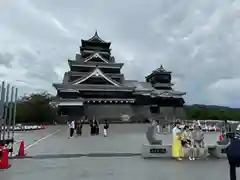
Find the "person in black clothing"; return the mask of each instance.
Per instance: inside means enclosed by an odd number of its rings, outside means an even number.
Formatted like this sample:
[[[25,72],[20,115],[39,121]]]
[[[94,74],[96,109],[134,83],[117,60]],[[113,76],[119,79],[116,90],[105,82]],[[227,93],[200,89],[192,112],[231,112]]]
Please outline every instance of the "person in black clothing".
[[[98,124],[97,120],[94,120],[95,131],[95,135],[98,135],[99,133],[99,122]]]
[[[108,133],[108,131],[109,125],[107,120],[105,120],[104,125],[104,137],[107,137]]]
[[[229,162],[230,170],[230,180],[236,180],[236,167],[239,167],[240,165],[240,150],[239,152],[240,146],[240,134],[237,133],[233,136],[235,137],[230,137],[231,139],[230,143],[226,149],[227,157]]]
[[[95,134],[95,127],[93,122],[90,122],[90,134],[93,135]]]

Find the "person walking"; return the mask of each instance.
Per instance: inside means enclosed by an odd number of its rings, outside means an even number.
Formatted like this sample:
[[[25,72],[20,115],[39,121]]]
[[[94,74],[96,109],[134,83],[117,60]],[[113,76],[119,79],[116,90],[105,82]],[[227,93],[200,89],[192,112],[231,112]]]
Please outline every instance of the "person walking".
[[[172,141],[172,157],[173,157],[180,161],[184,155],[183,152],[183,148],[181,142],[181,137],[182,133],[180,127],[180,123],[178,120],[175,124],[175,126],[172,131],[173,140]]]
[[[94,129],[96,129],[93,121],[91,121],[89,122],[90,128],[90,133],[92,136],[95,135],[96,130]]]
[[[160,125],[158,120],[156,120],[156,128],[157,134],[160,134]]]
[[[82,135],[82,121],[80,120],[78,120],[76,124],[76,133],[79,137],[80,136]]]
[[[162,131],[165,136],[167,132],[166,131],[166,124],[163,124],[162,127]]]
[[[69,131],[70,135],[69,138],[73,138],[74,133],[75,129],[75,122],[73,119],[69,124]]]
[[[95,129],[95,135],[99,135],[99,125],[98,121],[94,118],[94,122],[93,122]]]
[[[108,131],[109,125],[107,120],[105,120],[104,125],[104,137],[107,137],[108,135]]]

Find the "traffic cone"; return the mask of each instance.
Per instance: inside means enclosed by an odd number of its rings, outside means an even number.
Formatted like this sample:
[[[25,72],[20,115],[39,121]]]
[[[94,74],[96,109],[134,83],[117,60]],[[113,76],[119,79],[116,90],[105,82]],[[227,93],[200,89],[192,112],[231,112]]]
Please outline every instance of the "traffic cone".
[[[22,157],[26,155],[25,154],[24,141],[22,140],[21,139],[18,153],[18,156]]]
[[[1,162],[0,166],[1,164],[0,169],[6,169],[10,167],[9,164],[9,158],[8,157],[9,151],[7,147],[4,147],[3,149]]]

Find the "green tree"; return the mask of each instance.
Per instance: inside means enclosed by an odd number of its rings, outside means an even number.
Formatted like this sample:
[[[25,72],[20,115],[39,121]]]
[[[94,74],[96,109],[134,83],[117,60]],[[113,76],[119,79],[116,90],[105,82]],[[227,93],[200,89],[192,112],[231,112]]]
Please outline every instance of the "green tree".
[[[52,123],[56,118],[56,110],[49,104],[51,97],[51,95],[45,92],[43,93],[34,93],[27,96],[22,97],[20,101],[17,103],[17,107],[16,122],[19,123],[34,123],[38,124],[45,123]]]
[[[204,120],[208,119],[215,120],[233,120],[240,121],[240,109],[238,108],[234,108],[215,106],[196,105],[191,105],[193,106],[186,106],[185,109],[186,115],[188,119],[195,119]]]

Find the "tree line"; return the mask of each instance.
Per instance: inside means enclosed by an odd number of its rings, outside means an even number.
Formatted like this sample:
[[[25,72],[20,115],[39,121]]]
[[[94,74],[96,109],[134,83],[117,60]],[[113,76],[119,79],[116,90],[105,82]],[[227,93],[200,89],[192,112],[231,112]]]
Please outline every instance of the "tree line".
[[[42,93],[34,93],[20,98],[17,103],[16,114],[16,123],[25,123],[29,124],[33,123],[38,124],[42,124],[47,123],[45,124],[53,123],[53,122],[57,117],[57,112],[56,108],[55,108],[49,104],[53,96],[45,92]]]
[[[198,105],[193,105],[189,106],[185,106],[184,108],[186,113],[187,118],[190,119],[209,120],[231,120],[240,121],[240,108],[233,108],[220,106],[216,106]]]
[[[20,98],[17,103],[16,116],[16,123],[34,123],[38,124],[47,123],[52,123],[57,120],[57,109],[49,104],[49,103],[53,97],[53,96],[45,92],[41,93],[34,93]],[[186,119],[190,119],[197,120],[195,119],[204,120],[235,120],[240,121],[240,108],[233,108],[218,106],[196,105],[189,105],[184,107],[186,115]]]

